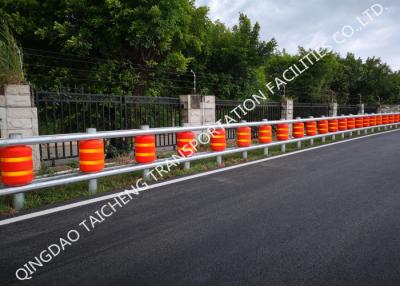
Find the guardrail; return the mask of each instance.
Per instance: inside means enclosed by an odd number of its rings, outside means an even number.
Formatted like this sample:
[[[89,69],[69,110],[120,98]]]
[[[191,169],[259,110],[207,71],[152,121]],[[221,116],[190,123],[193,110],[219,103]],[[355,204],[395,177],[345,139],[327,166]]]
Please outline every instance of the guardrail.
[[[211,141],[214,136],[215,131],[230,128],[242,128],[238,135],[249,135],[244,133],[245,127],[278,126],[277,131],[270,131],[276,133],[283,132],[284,137],[279,137],[267,143],[252,144],[251,139],[249,143],[237,145],[242,147],[226,149],[183,156],[179,155],[174,158],[174,164],[180,164],[185,163],[186,168],[191,167],[186,163],[194,161],[216,157],[218,164],[222,165],[222,157],[230,154],[243,153],[243,157],[247,159],[247,152],[264,148],[264,153],[268,156],[268,147],[281,146],[284,153],[286,144],[297,143],[300,148],[302,142],[308,140],[313,144],[315,139],[321,138],[324,142],[326,137],[330,136],[334,139],[338,135],[350,134],[351,137],[355,131],[360,135],[362,130],[366,133],[370,130],[393,127],[400,127],[400,114],[394,113],[380,114],[356,115],[313,118],[314,117],[300,119],[272,121],[265,120],[260,122],[246,122],[231,124],[217,124],[205,126],[164,128],[149,128],[130,130],[96,132],[92,129],[87,133],[82,133],[38,136],[34,137],[0,139],[2,170],[2,178],[4,174],[4,162],[11,162],[16,159],[4,158],[4,147],[15,146],[22,146],[47,143],[74,141],[96,140],[109,138],[128,137],[143,138],[148,135],[202,131],[210,135]],[[150,169],[172,163],[169,159],[156,160],[155,158],[146,163],[129,164],[122,166],[104,168],[104,163],[100,171],[83,173],[77,172],[66,175],[59,175],[36,179],[21,185],[15,186],[11,185],[0,189],[0,196],[9,195],[14,195],[14,207],[18,209],[22,208],[24,199],[23,194],[26,192],[40,189],[85,181],[89,181],[89,188],[93,193],[96,191],[98,178],[139,171],[144,171],[144,177],[147,178],[147,174]],[[315,124],[316,131],[314,136],[308,136],[307,125]],[[297,123],[296,128],[303,126],[302,131],[294,133],[289,130],[289,126]],[[148,146],[145,140],[140,143],[136,142],[137,146]],[[94,153],[89,150],[100,150],[99,149],[89,149],[88,153]],[[355,127],[355,119],[358,123],[358,127]]]

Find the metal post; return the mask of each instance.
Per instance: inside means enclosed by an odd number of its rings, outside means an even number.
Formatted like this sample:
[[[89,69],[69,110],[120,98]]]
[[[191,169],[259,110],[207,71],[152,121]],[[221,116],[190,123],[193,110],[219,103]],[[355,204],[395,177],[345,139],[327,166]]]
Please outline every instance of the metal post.
[[[264,155],[267,156],[269,155],[269,148],[267,147],[265,148],[264,149]],[[268,119],[264,119],[261,121],[265,122],[268,122]]]
[[[326,137],[325,136],[323,137],[322,138],[321,140],[323,144],[324,143],[326,142]],[[325,118],[325,116],[323,115],[320,117]],[[329,122],[327,127],[329,128]]]
[[[242,158],[245,160],[249,159],[248,158],[248,153],[249,152],[246,151],[242,152]],[[241,123],[246,123],[246,120],[241,120],[240,124]]]
[[[222,155],[221,157],[220,155],[216,157],[216,159],[218,167],[223,167],[223,160]]]
[[[301,149],[302,145],[302,142],[300,141],[298,142],[297,143],[297,148],[300,149]],[[301,119],[301,117],[296,117],[296,119]],[[292,124],[292,131],[294,127],[293,126]]]
[[[98,183],[97,179],[90,179],[88,183],[88,189],[90,194],[96,194],[97,192],[98,186],[97,181]],[[92,134],[97,132],[96,128],[87,128],[86,131],[87,133]]]
[[[13,206],[16,211],[18,211],[22,209],[24,205],[25,199],[25,194],[23,193],[18,193],[13,195]],[[20,139],[22,138],[22,134],[18,133],[11,133],[13,134],[9,134],[9,138],[12,139]]]
[[[314,145],[314,139],[310,139],[310,145]],[[313,116],[309,116],[310,119],[315,118]]]
[[[284,153],[286,152],[286,144],[282,144],[281,147],[281,152]]]
[[[143,179],[145,182],[149,182],[151,180],[150,175],[150,169],[144,169],[143,172]],[[144,125],[140,126],[141,131],[142,130],[146,130],[150,129],[150,126],[148,125]]]
[[[185,162],[184,165],[184,170],[190,170],[191,166],[190,160],[189,162]],[[184,123],[183,122],[182,127],[190,127],[190,124],[186,123]]]

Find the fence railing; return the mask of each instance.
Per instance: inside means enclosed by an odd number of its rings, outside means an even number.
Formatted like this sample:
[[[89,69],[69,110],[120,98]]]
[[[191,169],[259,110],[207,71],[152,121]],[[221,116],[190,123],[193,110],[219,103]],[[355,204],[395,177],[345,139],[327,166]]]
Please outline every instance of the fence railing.
[[[180,103],[179,98],[161,98],[107,95],[97,94],[86,94],[66,92],[51,92],[37,91],[35,94],[35,103],[38,110],[39,131],[40,135],[83,132],[89,127],[93,127],[101,131],[120,130],[138,128],[142,125],[147,124],[156,127],[180,126]],[[78,147],[76,141],[65,141],[60,143],[51,143],[41,144],[39,150],[40,150],[41,160],[46,161],[73,158],[78,156]],[[126,138],[119,138],[108,142],[106,152],[111,155],[118,150],[129,150],[133,143]],[[163,147],[174,146],[177,142],[174,134],[157,135],[156,142],[158,147]]]
[[[304,118],[311,116],[317,117],[324,116],[328,116],[329,114],[329,104],[305,103],[299,103],[295,102],[293,105],[293,117],[295,118],[299,117]]]
[[[257,105],[253,110],[242,117],[242,119],[248,121],[248,122],[261,121],[264,119],[273,120],[277,120],[281,119],[281,102],[268,102]],[[219,120],[219,119],[224,120],[225,116],[236,117],[233,111],[237,106],[243,105],[243,101],[229,100],[216,100],[216,119]],[[227,139],[234,139],[236,136],[236,129],[232,128],[226,129]],[[253,129],[252,135],[255,139],[257,136],[257,130]],[[240,111],[236,111],[241,115],[244,114]]]
[[[190,127],[180,127],[158,128],[139,130],[106,131],[95,133],[84,133],[53,135],[47,135],[32,137],[0,140],[0,147],[20,145],[27,145],[57,143],[61,143],[71,141],[78,141],[92,139],[108,139],[130,137],[145,135],[175,134],[179,132],[196,131],[207,131],[223,128],[227,129],[232,128],[247,127],[258,127],[266,125],[292,124],[301,122],[305,123],[315,121],[323,121],[354,118],[362,118],[368,121],[371,116],[360,115],[348,116],[331,117],[299,119],[295,120],[284,120],[264,122],[253,122],[230,124]],[[103,177],[143,170],[148,170],[160,166],[171,164],[169,158],[146,164],[130,164],[120,167],[107,168],[100,172],[96,173],[73,173],[69,175],[58,175],[43,179],[36,179],[32,183],[25,185],[0,189],[0,195],[5,195],[18,194],[29,191],[72,183],[96,179]],[[265,144],[254,144],[248,147],[240,148],[229,148],[223,151],[217,152],[205,152],[189,157],[178,157],[178,159],[174,159],[174,163],[178,164],[215,157],[220,158],[225,155],[262,149],[278,146],[285,146],[286,144],[299,142],[343,134],[356,132],[360,133],[363,130],[367,131],[371,129],[394,126],[397,127],[400,125],[400,114],[378,114],[372,116],[376,118],[380,117],[384,119],[382,124],[370,126],[364,124],[365,127],[345,130],[312,136],[306,136],[302,138],[279,141],[275,141]]]

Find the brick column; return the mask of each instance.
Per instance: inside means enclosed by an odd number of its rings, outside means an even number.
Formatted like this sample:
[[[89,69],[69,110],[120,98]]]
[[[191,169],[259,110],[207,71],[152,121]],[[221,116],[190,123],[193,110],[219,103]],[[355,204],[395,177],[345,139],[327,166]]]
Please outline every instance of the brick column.
[[[210,96],[188,95],[180,95],[181,109],[181,113],[182,123],[191,126],[197,126],[214,124],[216,120],[215,105],[215,96]]]
[[[337,116],[338,106],[339,105],[335,102],[331,103],[329,105],[329,115],[330,117],[334,117]]]
[[[360,114],[364,114],[365,113],[364,110],[364,104],[360,104],[356,105],[359,107],[359,112]]]
[[[39,136],[38,125],[38,120],[37,109],[33,104],[31,98],[30,85],[6,85],[4,88],[4,94],[0,94],[0,122],[1,138],[8,138],[10,134],[20,134],[24,137],[35,136]],[[40,170],[40,159],[39,146],[34,144],[33,149],[34,170]]]
[[[292,99],[284,98],[281,101],[281,119],[289,120],[293,120],[294,113],[293,112],[294,107]],[[289,133],[292,134],[292,128],[293,130],[292,124],[289,124]]]

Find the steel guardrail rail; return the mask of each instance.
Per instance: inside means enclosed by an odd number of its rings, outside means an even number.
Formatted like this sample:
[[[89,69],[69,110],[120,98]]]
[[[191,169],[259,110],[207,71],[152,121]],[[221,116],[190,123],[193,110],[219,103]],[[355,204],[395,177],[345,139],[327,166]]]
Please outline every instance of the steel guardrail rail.
[[[171,163],[171,158],[168,158],[147,164],[129,164],[121,167],[117,166],[107,168],[103,171],[98,173],[75,173],[59,175],[34,180],[31,184],[15,187],[8,187],[0,189],[0,196],[16,194],[46,188],[96,179],[104,177],[128,173],[154,168],[160,166],[164,166]],[[259,144],[248,147],[236,148],[232,148],[219,152],[210,152],[202,153],[188,157],[180,157],[172,160],[174,163],[178,164],[200,160],[243,152],[252,151],[260,149],[278,146],[333,136],[349,133],[359,132],[367,130],[393,126],[400,126],[399,122],[385,124],[334,132],[312,136],[306,136],[302,138],[286,140],[287,141],[276,141],[266,144]],[[233,128],[243,126],[248,126],[271,125],[285,123],[305,122],[314,121],[363,117],[368,116],[366,115],[313,118],[303,119],[260,122],[234,124],[230,125],[212,125],[218,128],[225,127]],[[180,132],[183,130],[203,130],[209,128],[209,126],[201,126],[199,127],[169,128],[169,130],[177,130],[174,132]],[[135,133],[135,135],[152,134],[156,134],[159,129],[149,129],[153,132],[147,133],[148,130],[141,130],[139,134]],[[32,141],[35,137],[30,137],[26,142],[34,142],[40,144],[36,141]],[[13,141],[4,146],[15,145]],[[98,133],[94,133],[95,137],[89,138],[99,138]],[[383,114],[371,114],[371,116],[379,116]],[[390,115],[394,113],[385,113],[382,115]],[[19,139],[19,145],[23,139]],[[111,138],[109,137],[101,137],[104,138]],[[84,139],[88,139],[86,136]],[[28,144],[24,141],[23,143]]]
[[[78,141],[92,139],[106,139],[124,137],[134,137],[140,135],[145,135],[162,134],[183,132],[190,131],[199,131],[222,128],[231,129],[229,128],[247,127],[254,127],[264,125],[290,124],[300,122],[305,122],[327,120],[331,120],[347,118],[355,118],[369,116],[393,115],[398,113],[382,113],[378,114],[373,114],[353,115],[329,117],[308,118],[288,120],[281,120],[252,122],[228,124],[218,124],[198,126],[188,127],[176,127],[152,128],[144,130],[140,129],[123,130],[113,131],[101,131],[94,133],[74,133],[68,134],[46,135],[28,137],[24,137],[20,139],[0,139],[0,147],[20,145],[28,145],[74,141]]]

